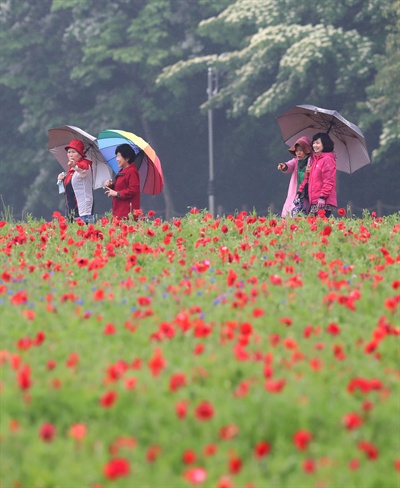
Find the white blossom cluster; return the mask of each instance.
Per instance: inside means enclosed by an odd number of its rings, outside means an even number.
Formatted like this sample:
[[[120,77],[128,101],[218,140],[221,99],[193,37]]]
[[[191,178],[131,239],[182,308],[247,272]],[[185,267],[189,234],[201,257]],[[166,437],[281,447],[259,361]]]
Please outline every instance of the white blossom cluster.
[[[296,0],[236,0],[218,15],[201,22],[198,31],[200,35],[221,45],[221,52],[229,50],[228,56],[221,60],[218,56],[198,56],[165,69],[159,80],[164,83],[211,66],[225,73],[211,101],[205,101],[201,108],[224,106],[228,114],[236,116],[246,113],[257,116],[275,112],[292,100],[295,104],[301,96],[310,99],[320,99],[336,97],[358,100],[360,87],[372,82],[376,67],[376,57],[373,36],[366,37],[366,26],[379,31],[382,21],[382,11],[392,6],[393,0],[325,0],[307,0],[303,2]],[[385,129],[382,134],[382,141],[389,139],[394,131]],[[364,30],[356,30],[355,25],[364,26]]]

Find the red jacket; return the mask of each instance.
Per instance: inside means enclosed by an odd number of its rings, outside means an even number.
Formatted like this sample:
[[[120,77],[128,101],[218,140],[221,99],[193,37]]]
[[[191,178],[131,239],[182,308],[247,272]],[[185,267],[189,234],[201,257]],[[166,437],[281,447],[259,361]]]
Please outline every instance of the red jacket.
[[[317,204],[319,197],[325,197],[325,203],[337,207],[336,184],[336,158],[334,152],[321,152],[323,153],[313,155],[313,161],[310,173],[305,178],[298,191],[303,191],[305,185],[308,181],[308,193],[310,204]]]
[[[140,180],[138,171],[134,163],[131,163],[128,167],[120,169],[120,170],[116,176],[113,185],[113,189],[119,193],[119,197],[113,197],[112,204],[112,213],[114,217],[124,218],[128,218],[130,213],[136,209],[140,209]]]

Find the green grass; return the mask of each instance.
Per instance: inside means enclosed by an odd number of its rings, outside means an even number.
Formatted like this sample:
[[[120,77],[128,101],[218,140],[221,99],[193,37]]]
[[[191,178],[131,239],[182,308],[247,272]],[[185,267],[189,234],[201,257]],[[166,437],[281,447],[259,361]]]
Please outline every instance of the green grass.
[[[304,218],[285,220],[242,213],[215,219],[200,211],[169,222],[147,217],[120,225],[104,220],[90,227],[66,224],[56,213],[52,222],[15,223],[8,218],[0,229],[0,334],[0,454],[1,488],[178,488],[193,485],[214,488],[311,488],[396,488],[400,486],[399,297],[400,231],[399,214],[378,219],[365,213],[362,219]],[[130,473],[111,480],[103,470],[114,457],[128,460]],[[312,433],[312,439],[303,451],[294,446],[293,437],[300,429]],[[349,383],[359,377],[377,388],[348,392]],[[213,405],[213,416],[199,420],[195,411],[203,401]],[[69,434],[73,424],[85,424],[87,433],[79,442]],[[38,434],[44,422],[55,426],[55,435],[47,442]],[[255,446],[262,441],[268,442],[271,451],[260,459],[254,455]],[[206,480],[191,481],[187,471],[193,468],[205,469]],[[348,414],[356,414],[362,425],[348,430],[343,421]],[[186,383],[175,391],[170,388],[171,376],[182,373]],[[23,390],[18,379],[26,367],[30,369],[31,385]],[[116,401],[107,409],[99,401],[107,392],[116,392]],[[377,450],[372,460],[358,446],[364,440]],[[189,449],[196,453],[194,464],[185,464],[181,456]],[[186,417],[178,418],[175,408],[179,402],[186,406]],[[241,470],[231,468],[234,458],[241,459]],[[329,332],[330,323],[341,329],[337,336]],[[306,459],[312,462],[312,473],[302,468]],[[156,445],[157,455],[152,462],[147,458]],[[33,344],[39,332],[46,338],[39,344]],[[209,444],[216,449],[212,455],[204,453]],[[73,354],[77,364],[68,364]],[[160,370],[154,369],[159,356]],[[104,333],[114,327],[114,334]]]

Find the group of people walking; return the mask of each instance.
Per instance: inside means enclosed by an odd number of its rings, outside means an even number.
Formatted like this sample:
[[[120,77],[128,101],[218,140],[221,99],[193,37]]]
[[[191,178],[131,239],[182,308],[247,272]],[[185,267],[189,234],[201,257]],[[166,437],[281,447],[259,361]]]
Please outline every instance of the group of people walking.
[[[294,157],[284,163],[279,163],[277,167],[279,171],[291,174],[287,197],[282,210],[282,217],[294,216],[299,213],[317,215],[321,211],[328,218],[337,206],[336,189],[336,158],[334,152],[334,144],[328,134],[320,132],[314,135],[311,142],[306,136],[301,136],[289,150]],[[73,139],[65,148],[68,158],[68,171],[58,174],[58,183],[62,186],[65,193],[66,211],[71,221],[81,219],[86,223],[94,222],[93,203],[93,183],[92,162],[85,157],[83,141]],[[136,209],[140,209],[140,182],[138,170],[135,164],[135,159],[139,156],[129,144],[121,144],[114,149],[119,170],[113,180],[108,180],[103,184],[107,195],[112,198],[112,216],[122,219],[127,219]]]
[[[58,184],[62,186],[65,193],[66,214],[71,221],[80,219],[87,223],[94,222],[93,174],[92,169],[92,162],[85,157],[83,141],[73,139],[65,148],[68,158],[68,171],[58,174]],[[134,210],[140,208],[140,183],[138,170],[134,164],[135,160],[139,156],[129,144],[121,144],[115,149],[116,159],[119,169],[114,179],[105,181],[104,186],[106,193],[112,200],[112,215],[117,218],[126,219],[133,214]]]
[[[294,157],[287,162],[278,164],[277,170],[291,174],[287,197],[282,212],[282,217],[295,216],[300,212],[316,216],[320,212],[328,218],[337,207],[336,186],[336,158],[334,152],[334,143],[328,134],[320,132],[314,135],[311,142],[306,136],[301,136],[289,150]]]

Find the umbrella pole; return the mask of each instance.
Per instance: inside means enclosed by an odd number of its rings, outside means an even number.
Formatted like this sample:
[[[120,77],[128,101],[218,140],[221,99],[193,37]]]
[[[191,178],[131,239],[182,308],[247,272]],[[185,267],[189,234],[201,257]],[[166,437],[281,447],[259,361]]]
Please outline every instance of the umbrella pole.
[[[209,174],[208,193],[209,211],[214,218],[215,215],[214,185],[214,169],[213,146],[213,112],[210,107],[208,110],[208,135],[209,163]],[[207,91],[208,97],[208,101],[210,101],[212,97],[213,93],[213,70],[210,66],[208,69],[208,86]]]

